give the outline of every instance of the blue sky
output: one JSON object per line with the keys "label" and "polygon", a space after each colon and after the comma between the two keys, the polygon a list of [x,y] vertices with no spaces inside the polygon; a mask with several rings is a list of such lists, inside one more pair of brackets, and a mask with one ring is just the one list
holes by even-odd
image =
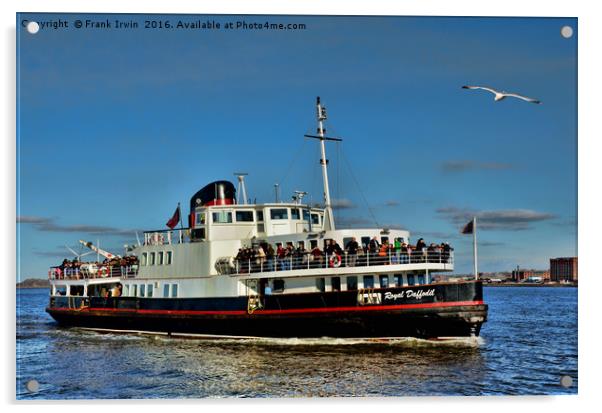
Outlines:
{"label": "blue sky", "polygon": [[[69,29],[42,29],[35,36],[18,29],[18,177],[17,220],[20,278],[44,277],[48,266],[59,262],[68,253],[63,244],[75,246],[78,239],[97,240],[114,251],[135,240],[134,230],[162,228],[179,201],[184,207],[194,192],[214,179],[234,179],[233,171],[246,170],[249,196],[260,201],[273,201],[273,183],[280,182],[284,198],[297,189],[308,191],[313,202],[319,202],[322,191],[316,141],[303,140],[303,134],[315,131],[315,96],[320,95],[328,111],[327,133],[344,138],[343,144],[329,144],[331,194],[337,199],[337,225],[403,227],[428,241],[449,241],[457,250],[456,272],[471,272],[471,237],[459,235],[459,229],[475,214],[479,220],[479,269],[483,271],[508,270],[516,267],[547,269],[549,257],[576,255],[577,143],[576,127],[577,19],[252,16],[20,15],[16,18],[42,21],[68,20]],[[101,20],[149,20],[189,21],[304,23],[307,29],[294,31],[240,30],[89,30],[73,28],[75,19]],[[488,92],[461,90],[463,84],[486,85],[542,99],[541,106],[510,98],[496,103]],[[572,25],[575,35],[568,40],[559,34],[561,26]]]}

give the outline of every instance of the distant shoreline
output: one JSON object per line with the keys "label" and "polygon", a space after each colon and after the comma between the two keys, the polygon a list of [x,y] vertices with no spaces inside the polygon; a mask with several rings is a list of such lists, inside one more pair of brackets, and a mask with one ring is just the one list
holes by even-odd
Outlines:
{"label": "distant shoreline", "polygon": [[30,278],[16,284],[16,288],[19,289],[28,289],[45,288],[49,288],[50,284],[48,280],[44,279],[38,279]]}
{"label": "distant shoreline", "polygon": [[569,287],[578,288],[578,284],[562,284],[540,283],[483,283],[483,287],[535,287],[554,288]]}

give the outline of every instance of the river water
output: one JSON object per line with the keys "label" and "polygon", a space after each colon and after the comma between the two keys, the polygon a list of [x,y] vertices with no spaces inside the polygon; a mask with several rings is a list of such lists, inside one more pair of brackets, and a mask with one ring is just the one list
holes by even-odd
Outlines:
{"label": "river water", "polygon": [[[505,287],[485,287],[485,300],[489,305],[489,318],[477,340],[464,340],[443,344],[413,339],[382,343],[330,339],[300,340],[295,339],[225,340],[172,339],[167,337],[109,334],[58,327],[44,311],[48,298],[46,289],[17,290],[17,355],[17,399],[70,399],[250,397],[392,396],[443,395],[513,395],[576,394],[578,385],[577,366],[577,288]],[[28,391],[25,384],[34,379],[40,384],[37,392]],[[562,387],[559,380],[565,375],[573,378],[571,387]]]}

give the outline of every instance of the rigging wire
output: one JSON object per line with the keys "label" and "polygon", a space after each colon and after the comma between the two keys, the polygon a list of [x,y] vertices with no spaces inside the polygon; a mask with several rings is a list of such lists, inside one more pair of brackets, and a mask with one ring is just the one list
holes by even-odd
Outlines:
{"label": "rigging wire", "polygon": [[353,169],[352,169],[350,164],[343,151],[341,149],[341,154],[349,170],[351,176],[354,182],[369,213],[373,221],[376,225],[377,227],[381,227],[377,220],[374,214],[373,210],[370,206],[360,186],[358,181],[353,173]]}
{"label": "rigging wire", "polygon": [[283,189],[287,179],[295,164],[299,159],[303,153],[306,146],[306,141],[308,140],[304,138],[302,143],[298,150],[296,152],[295,150],[295,155],[290,162],[284,174],[278,183],[282,192],[282,188]]}

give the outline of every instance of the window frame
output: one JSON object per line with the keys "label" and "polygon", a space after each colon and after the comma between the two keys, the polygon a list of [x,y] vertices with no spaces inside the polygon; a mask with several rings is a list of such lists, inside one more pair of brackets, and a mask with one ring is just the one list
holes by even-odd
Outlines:
{"label": "window frame", "polygon": [[[255,221],[255,215],[253,210],[235,210],[234,216],[235,220],[235,222],[250,223],[254,223]],[[249,220],[239,219],[239,213],[243,213],[250,214],[251,219]]]}
{"label": "window frame", "polygon": [[[289,218],[289,209],[287,208],[270,208],[270,219],[272,220],[276,220],[281,221],[290,219]],[[275,217],[275,211],[284,211],[284,217]]]}
{"label": "window frame", "polygon": [[[357,291],[358,289],[358,284],[359,280],[357,275],[352,275],[354,276],[346,276],[346,280],[345,278],[346,283],[345,287],[346,291]],[[352,280],[352,284],[350,285],[354,286],[354,288],[350,288],[349,286],[350,284],[349,280]]]}
{"label": "window frame", "polygon": [[315,282],[316,288],[318,292],[326,292],[326,282],[325,277],[317,277],[315,280]]}
{"label": "window frame", "polygon": [[[212,211],[211,215],[212,223],[213,224],[221,225],[225,225],[232,224],[233,222],[233,217],[232,210],[219,210],[217,211]],[[221,220],[216,220],[215,217],[217,216],[219,217],[222,213],[226,218],[226,222],[222,222]]]}

